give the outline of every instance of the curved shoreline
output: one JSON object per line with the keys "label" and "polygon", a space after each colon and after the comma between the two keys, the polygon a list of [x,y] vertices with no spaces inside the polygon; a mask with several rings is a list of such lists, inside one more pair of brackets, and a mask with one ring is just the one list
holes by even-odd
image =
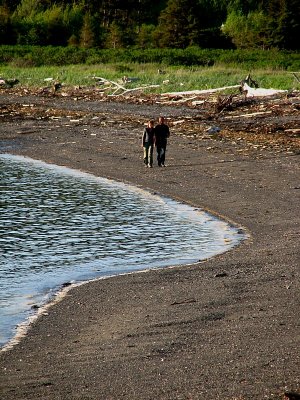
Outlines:
{"label": "curved shoreline", "polygon": [[[156,191],[155,196],[160,196],[160,202],[167,202],[170,207],[175,207],[180,212],[183,205],[189,207],[189,213],[193,211],[194,218],[199,218],[198,213],[206,214],[205,218],[211,220],[211,217],[215,218],[215,224],[228,224],[221,229],[235,228],[237,231],[231,234],[231,239],[223,237],[224,243],[233,242],[231,245],[218,250],[214,254],[205,256],[203,255],[196,261],[182,262],[184,260],[170,261],[170,265],[153,266],[146,269],[142,267],[135,269],[130,269],[126,272],[118,273],[118,272],[106,275],[96,276],[86,280],[80,280],[74,281],[71,275],[68,281],[62,281],[57,287],[48,287],[52,293],[50,298],[42,303],[35,305],[36,312],[30,312],[30,309],[22,311],[27,315],[25,319],[15,327],[15,334],[5,343],[0,348],[0,352],[9,350],[19,343],[22,338],[27,334],[32,324],[36,322],[40,315],[44,315],[51,306],[62,300],[70,289],[93,281],[111,278],[115,276],[149,271],[164,268],[174,268],[182,266],[190,266],[224,253],[231,250],[235,247],[240,245],[244,240],[248,239],[248,236],[242,227],[215,216],[202,209],[159,195]],[[17,156],[6,153],[0,153],[0,160],[4,158],[9,160],[36,165],[39,167],[57,171],[67,175],[82,177],[89,179],[98,180],[102,184],[110,185],[121,188],[127,191],[140,193],[144,196],[153,198],[153,193],[145,188],[134,186],[123,182],[95,176],[89,173],[85,173],[81,171],[43,162],[43,161],[22,156]]]}
{"label": "curved shoreline", "polygon": [[216,142],[210,150],[211,142],[178,136],[174,133],[170,141],[167,157],[169,167],[162,169],[145,170],[142,164],[140,144],[140,125],[133,123],[120,133],[118,129],[88,125],[88,135],[79,124],[71,129],[64,126],[54,127],[58,122],[47,122],[31,135],[16,135],[16,124],[1,124],[0,137],[9,137],[10,144],[15,144],[13,152],[60,165],[64,165],[102,176],[144,187],[206,210],[214,209],[215,215],[225,215],[251,232],[251,238],[232,250],[195,265],[150,271],[146,273],[120,276],[72,289],[62,301],[52,306],[48,314],[39,318],[25,338],[11,350],[0,354],[0,386],[6,399],[126,399],[130,400],[151,399],[261,399],[267,396],[280,400],[284,390],[300,390],[299,355],[296,350],[299,344],[299,200],[299,156],[266,152],[241,157],[237,147],[227,142]]}

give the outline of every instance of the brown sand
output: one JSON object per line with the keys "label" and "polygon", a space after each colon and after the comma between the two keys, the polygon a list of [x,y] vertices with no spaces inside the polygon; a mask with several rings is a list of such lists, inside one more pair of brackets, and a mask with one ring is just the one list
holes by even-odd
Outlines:
{"label": "brown sand", "polygon": [[[172,122],[188,115],[195,115],[195,110],[157,106],[86,102],[80,103],[67,99],[47,100],[39,98],[22,99],[8,98],[6,104],[25,103],[28,110],[38,106],[43,111],[39,118],[12,115],[0,124],[1,152],[20,154],[133,184],[211,211],[245,228],[250,234],[250,239],[231,251],[198,264],[115,277],[90,283],[71,289],[63,299],[51,307],[33,324],[28,333],[13,349],[0,353],[0,398],[4,400],[29,399],[126,399],[130,400],[185,399],[281,399],[285,390],[300,391],[299,222],[300,208],[299,155],[290,151],[250,150],[236,142],[189,137],[179,134]],[[140,145],[141,125],[147,118],[163,113],[169,119],[172,134],[167,153],[167,168],[144,169]],[[66,113],[59,119],[53,119],[63,108]],[[42,118],[47,112],[52,108],[52,118]],[[74,118],[74,111],[83,112],[79,119]]]}

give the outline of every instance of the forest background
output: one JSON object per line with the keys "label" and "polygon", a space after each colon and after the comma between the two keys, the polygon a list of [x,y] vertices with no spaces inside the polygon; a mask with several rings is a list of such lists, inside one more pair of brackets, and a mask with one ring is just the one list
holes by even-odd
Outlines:
{"label": "forest background", "polygon": [[201,48],[242,49],[269,49],[300,50],[300,0],[263,0],[259,1],[247,0],[165,0],[158,1],[148,0],[8,0],[0,0],[0,45],[77,46],[83,48],[106,48],[113,49],[135,47],[140,49],[159,48],[186,48],[190,46],[197,46]]}
{"label": "forest background", "polygon": [[[0,55],[1,77],[16,78],[23,84],[38,85],[45,77],[55,76],[66,84],[83,84],[92,76],[103,74],[110,79],[117,79],[122,75],[133,74],[139,78],[141,85],[166,80],[164,76],[156,77],[157,67],[165,69],[169,66],[167,77],[171,89],[185,81],[185,89],[213,87],[217,85],[235,84],[243,75],[255,70],[255,76],[262,85],[286,89],[294,85],[299,86],[299,78],[294,79],[290,72],[300,71],[300,0],[159,0],[155,1],[149,0],[0,0]],[[63,70],[51,70],[46,66],[64,66]],[[201,68],[201,80],[193,81],[198,74],[196,68]]]}

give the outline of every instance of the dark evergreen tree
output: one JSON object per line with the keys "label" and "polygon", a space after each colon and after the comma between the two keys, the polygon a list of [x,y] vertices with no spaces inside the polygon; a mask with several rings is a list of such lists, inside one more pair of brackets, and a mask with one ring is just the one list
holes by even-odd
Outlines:
{"label": "dark evergreen tree", "polygon": [[83,25],[80,34],[80,46],[86,48],[92,48],[95,44],[95,36],[93,28],[93,20],[90,14],[88,13],[84,15]]}
{"label": "dark evergreen tree", "polygon": [[162,47],[184,48],[194,43],[193,40],[197,33],[197,15],[195,1],[191,0],[169,0],[166,9],[163,10],[159,18],[159,24],[156,33],[156,37],[161,48]]}
{"label": "dark evergreen tree", "polygon": [[0,7],[0,44],[13,44],[13,39],[14,41],[11,21],[9,8],[5,5],[1,6]]}
{"label": "dark evergreen tree", "polygon": [[155,25],[148,24],[142,24],[139,28],[136,41],[137,46],[142,49],[150,48],[154,48],[155,46],[154,31],[155,33]]}
{"label": "dark evergreen tree", "polygon": [[223,47],[219,44],[226,45],[221,30],[221,26],[226,17],[226,9],[224,1],[220,5],[217,1],[209,0],[200,0],[196,1],[184,0],[169,0],[166,9],[160,14],[159,23],[156,33],[161,48],[166,46],[183,48],[192,45],[197,45],[203,47]]}
{"label": "dark evergreen tree", "polygon": [[122,48],[124,44],[123,41],[123,36],[122,31],[116,22],[113,22],[110,26],[108,30],[108,32],[106,40],[105,45],[107,48],[111,48],[115,49],[118,48]]}
{"label": "dark evergreen tree", "polygon": [[143,48],[155,46],[182,48],[193,45],[204,47],[227,47],[229,42],[224,40],[221,27],[238,47],[258,47],[269,48],[273,47],[295,50],[299,49],[300,21],[300,0],[159,0],[154,2],[150,0],[0,0],[0,44],[13,43],[66,45],[71,44],[85,43],[79,32],[89,32],[86,23],[83,30],[84,15],[89,15],[92,20],[90,30],[93,36],[93,46],[102,46],[104,42],[103,31],[107,32],[108,38],[119,38],[110,41],[113,46],[130,46],[135,44]]}
{"label": "dark evergreen tree", "polygon": [[297,0],[269,0],[266,10],[270,18],[269,31],[269,40],[271,46],[288,49],[299,49],[300,25],[300,2]]}

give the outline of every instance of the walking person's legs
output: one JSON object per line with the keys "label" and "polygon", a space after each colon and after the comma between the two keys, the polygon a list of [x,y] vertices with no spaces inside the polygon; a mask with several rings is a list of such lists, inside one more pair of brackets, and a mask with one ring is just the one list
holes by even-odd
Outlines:
{"label": "walking person's legs", "polygon": [[164,166],[165,166],[165,161],[166,147],[163,147],[161,153],[161,165]]}
{"label": "walking person's legs", "polygon": [[148,148],[148,146],[144,146],[143,148],[144,152],[144,158],[143,156],[144,163],[147,167],[148,163],[149,146]]}
{"label": "walking person's legs", "polygon": [[165,157],[165,147],[157,147],[157,156],[158,166],[162,166],[163,165],[164,167]]}
{"label": "walking person's legs", "polygon": [[153,146],[151,146],[153,145],[149,146],[148,153],[148,166],[151,167],[152,167],[153,163]]}
{"label": "walking person's legs", "polygon": [[157,146],[157,158],[158,166],[161,166],[161,147],[159,146]]}
{"label": "walking person's legs", "polygon": [[159,147],[157,150],[157,154],[158,166],[162,166],[164,164],[165,156],[165,151],[164,147]]}

